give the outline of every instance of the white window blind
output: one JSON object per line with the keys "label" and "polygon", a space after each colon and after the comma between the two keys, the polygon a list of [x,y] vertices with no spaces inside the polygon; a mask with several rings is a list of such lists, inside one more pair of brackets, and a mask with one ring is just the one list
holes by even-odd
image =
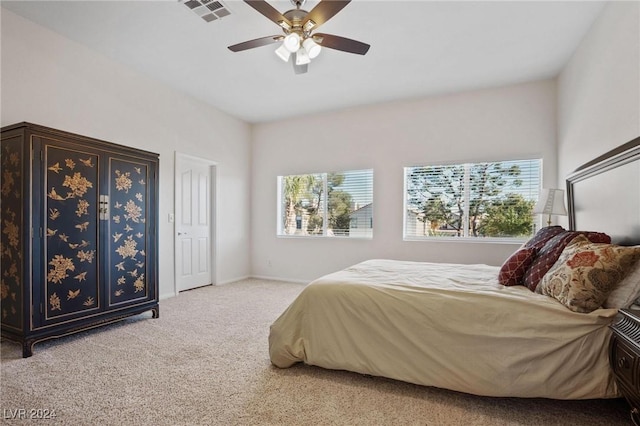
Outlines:
{"label": "white window blind", "polygon": [[279,196],[278,209],[278,236],[314,236],[372,238],[373,234],[373,170],[356,170],[342,172],[279,176],[278,181]]}
{"label": "white window blind", "polygon": [[405,167],[405,213],[404,234],[407,239],[454,237],[475,238],[527,238],[535,232],[535,223],[532,211],[540,190],[541,172],[541,159],[475,163]]}

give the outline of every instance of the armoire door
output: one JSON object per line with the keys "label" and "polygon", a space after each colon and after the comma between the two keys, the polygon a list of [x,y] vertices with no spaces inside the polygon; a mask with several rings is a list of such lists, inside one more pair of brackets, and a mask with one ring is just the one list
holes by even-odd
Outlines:
{"label": "armoire door", "polygon": [[42,183],[44,189],[39,199],[34,199],[34,225],[31,231],[44,238],[33,238],[34,246],[34,283],[42,283],[42,287],[34,285],[34,303],[40,302],[40,306],[34,313],[41,325],[62,322],[102,310],[100,263],[97,256],[101,245],[98,215],[99,204],[101,155],[89,147],[45,138],[34,138],[34,175],[41,174],[41,178],[33,181]]}
{"label": "armoire door", "polygon": [[107,274],[106,278],[107,306],[112,309],[149,300],[155,298],[155,287],[151,285],[156,279],[150,256],[154,251],[152,246],[155,229],[155,214],[154,216],[155,195],[153,186],[155,170],[154,164],[138,158],[125,156],[109,156],[107,164],[108,185],[101,201],[104,208],[101,218],[107,222],[106,251]]}

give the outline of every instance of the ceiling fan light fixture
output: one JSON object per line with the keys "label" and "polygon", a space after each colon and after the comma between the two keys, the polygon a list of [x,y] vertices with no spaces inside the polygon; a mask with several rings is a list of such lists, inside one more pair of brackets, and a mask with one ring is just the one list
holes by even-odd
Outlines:
{"label": "ceiling fan light fixture", "polygon": [[288,62],[292,52],[290,52],[283,42],[281,45],[275,52],[284,62]]}
{"label": "ceiling fan light fixture", "polygon": [[321,46],[317,43],[311,38],[308,38],[304,40],[303,45],[304,48],[308,54],[309,58],[312,59],[316,57],[320,54],[321,50]]}
{"label": "ceiling fan light fixture", "polygon": [[300,47],[300,38],[299,34],[295,33],[289,33],[284,39],[283,44],[289,52],[293,53],[297,51]]}
{"label": "ceiling fan light fixture", "polygon": [[303,49],[299,49],[296,53],[295,60],[296,65],[303,65],[311,63],[311,59],[306,49],[302,48]]}

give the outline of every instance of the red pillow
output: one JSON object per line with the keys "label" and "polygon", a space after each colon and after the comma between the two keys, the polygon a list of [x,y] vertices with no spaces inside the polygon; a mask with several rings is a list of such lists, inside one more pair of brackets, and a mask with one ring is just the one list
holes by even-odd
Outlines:
{"label": "red pillow", "polygon": [[522,247],[534,247],[540,250],[545,244],[545,243],[555,236],[566,231],[562,226],[549,226],[542,228],[529,240]]}
{"label": "red pillow", "polygon": [[524,285],[524,277],[527,270],[534,260],[538,251],[537,247],[523,247],[510,256],[503,264],[500,270],[498,278],[500,284],[507,286]]}
{"label": "red pillow", "polygon": [[556,235],[547,241],[545,245],[542,247],[526,272],[524,278],[524,285],[528,287],[531,291],[535,291],[537,286],[542,278],[555,263],[566,246],[578,235],[585,235],[592,243],[611,243],[611,239],[607,234],[595,232],[571,231],[565,231]]}

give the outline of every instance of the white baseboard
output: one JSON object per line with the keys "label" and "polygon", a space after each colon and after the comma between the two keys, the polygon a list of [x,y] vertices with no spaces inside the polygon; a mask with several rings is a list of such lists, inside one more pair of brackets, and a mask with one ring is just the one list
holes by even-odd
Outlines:
{"label": "white baseboard", "polygon": [[302,284],[307,284],[312,281],[310,280],[296,280],[288,278],[277,277],[271,276],[257,275],[253,275],[249,278],[259,279],[261,280],[278,281],[291,283]]}
{"label": "white baseboard", "polygon": [[215,284],[217,286],[221,285],[225,285],[237,282],[238,281],[239,281],[251,278],[251,276],[247,275],[248,276],[243,276],[225,280],[224,281],[220,281]]}
{"label": "white baseboard", "polygon": [[177,294],[172,292],[173,293],[160,294],[159,296],[159,300],[163,300],[171,298],[177,296]]}
{"label": "white baseboard", "polygon": [[[255,279],[271,281],[277,281],[291,283],[307,285],[312,280],[295,280],[287,278],[259,275],[247,275],[218,282],[215,286],[227,285],[235,283],[239,281],[250,279]],[[169,299],[173,297],[178,296],[179,293],[167,293],[159,295],[159,300]]]}

